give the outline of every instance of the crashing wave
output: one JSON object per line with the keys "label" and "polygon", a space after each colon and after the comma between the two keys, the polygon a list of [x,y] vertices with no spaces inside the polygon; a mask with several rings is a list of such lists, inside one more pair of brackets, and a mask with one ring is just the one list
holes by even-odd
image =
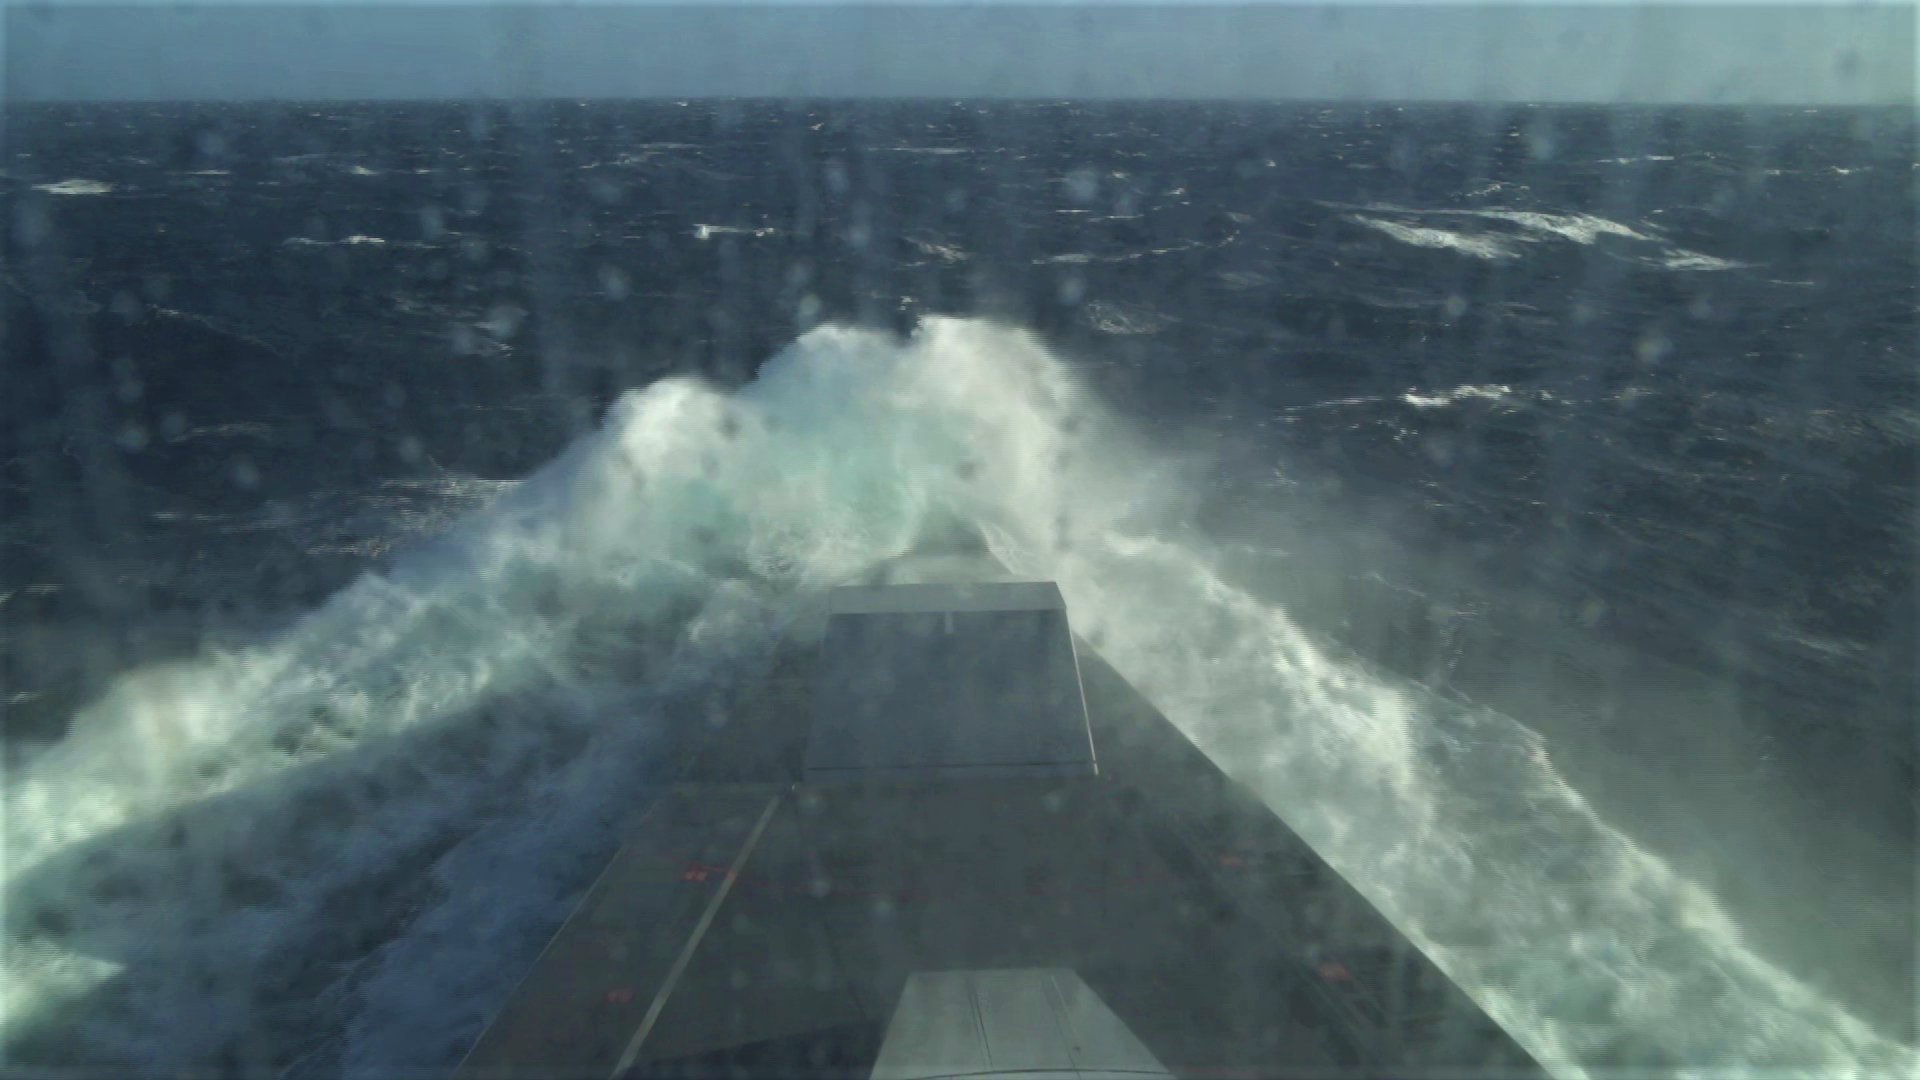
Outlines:
{"label": "crashing wave", "polygon": [[[1459,704],[1326,651],[1278,604],[1230,584],[1187,531],[1197,468],[1146,451],[1032,335],[973,321],[928,319],[910,339],[834,327],[809,332],[734,393],[681,377],[624,396],[601,428],[455,525],[251,648],[133,672],[75,718],[70,737],[17,769],[5,791],[7,938],[0,991],[13,1034],[55,1023],[63,1002],[85,1003],[65,1047],[110,1047],[136,1071],[198,1067],[266,1029],[301,1039],[331,1023],[343,1074],[441,1070],[511,989],[616,838],[617,823],[671,760],[675,716],[724,717],[730,692],[764,672],[783,632],[804,624],[812,588],[848,579],[906,548],[935,519],[968,520],[1016,573],[1058,581],[1083,636],[1234,778],[1268,803],[1559,1077],[1585,1077],[1619,1060],[1689,1062],[1735,1072],[1910,1076],[1913,1054],[1755,953],[1711,895],[1610,827],[1557,773],[1540,738],[1509,717]],[[1505,388],[1460,387],[1447,397],[1485,397]]]}

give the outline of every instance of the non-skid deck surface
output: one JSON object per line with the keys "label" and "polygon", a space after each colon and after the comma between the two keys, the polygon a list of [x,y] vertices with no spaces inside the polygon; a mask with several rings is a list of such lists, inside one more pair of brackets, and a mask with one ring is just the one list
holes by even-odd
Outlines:
{"label": "non-skid deck surface", "polygon": [[[817,664],[813,649],[796,650],[739,702],[672,790],[649,813],[461,1066],[461,1077],[610,1077],[658,1001],[629,1077],[868,1076],[907,981],[918,972],[1039,968],[1074,972],[1173,1074],[1193,1077],[1540,1076],[1528,1056],[1278,819],[1231,781],[1082,642],[1077,657],[1101,776],[883,785],[802,783]],[[728,873],[764,816],[754,847],[729,885]]]}

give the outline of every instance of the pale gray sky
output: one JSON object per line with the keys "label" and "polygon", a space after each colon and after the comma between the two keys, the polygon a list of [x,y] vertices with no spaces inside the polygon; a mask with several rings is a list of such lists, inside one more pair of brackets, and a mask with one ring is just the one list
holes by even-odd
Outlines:
{"label": "pale gray sky", "polygon": [[185,8],[153,0],[113,6],[45,0],[6,7],[5,90],[10,100],[384,99],[521,97],[853,96],[1476,100],[1779,103],[1908,103],[1915,95],[1915,17],[1911,5],[1693,3],[1669,5],[1415,2],[1396,5],[1222,6],[1195,3],[895,4],[709,3],[684,6],[339,2],[254,2]]}

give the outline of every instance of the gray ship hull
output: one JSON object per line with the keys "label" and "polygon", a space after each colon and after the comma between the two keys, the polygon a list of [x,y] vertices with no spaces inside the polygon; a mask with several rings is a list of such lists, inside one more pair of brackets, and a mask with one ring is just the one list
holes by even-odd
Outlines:
{"label": "gray ship hull", "polygon": [[[948,1075],[1268,1077],[1541,1076],[1538,1067],[1500,1028],[1265,806],[1229,779],[1064,623],[1049,631],[1046,599],[1027,584],[1003,593],[1034,613],[1037,640],[1014,650],[981,647],[976,664],[934,675],[916,667],[907,622],[859,633],[830,620],[823,644],[795,643],[660,797],[459,1068],[460,1078],[870,1077]],[[998,566],[974,557],[910,558],[883,567],[867,585],[1005,578]],[[886,653],[882,666],[912,674],[849,696],[849,640]],[[970,743],[914,732],[953,727],[955,702],[994,714],[1006,729]],[[1017,705],[941,685],[941,678],[1012,689]],[[965,626],[934,613],[930,643],[965,644]],[[1070,643],[1071,698],[1049,687],[1063,676],[1048,634]],[[867,592],[841,606],[887,609],[892,600]],[[974,1002],[927,1018],[919,1013],[946,999]],[[871,737],[830,717],[863,714]],[[1047,716],[1022,712],[1036,694],[1047,700]],[[896,617],[939,594],[922,590]],[[996,677],[995,665],[1027,671]]]}

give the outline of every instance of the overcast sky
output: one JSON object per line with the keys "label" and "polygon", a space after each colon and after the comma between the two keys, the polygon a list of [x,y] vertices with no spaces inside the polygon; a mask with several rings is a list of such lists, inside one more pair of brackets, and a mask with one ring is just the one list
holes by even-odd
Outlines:
{"label": "overcast sky", "polygon": [[843,3],[563,4],[382,3],[365,0],[305,3],[264,0],[187,8],[151,0],[121,5],[15,1],[5,9],[5,89],[10,100],[353,99],[744,96],[1061,97],[1819,103],[1906,103],[1915,99],[1915,19],[1911,5],[1692,3],[1656,6],[1541,3],[1260,6],[1125,2],[859,5]]}

